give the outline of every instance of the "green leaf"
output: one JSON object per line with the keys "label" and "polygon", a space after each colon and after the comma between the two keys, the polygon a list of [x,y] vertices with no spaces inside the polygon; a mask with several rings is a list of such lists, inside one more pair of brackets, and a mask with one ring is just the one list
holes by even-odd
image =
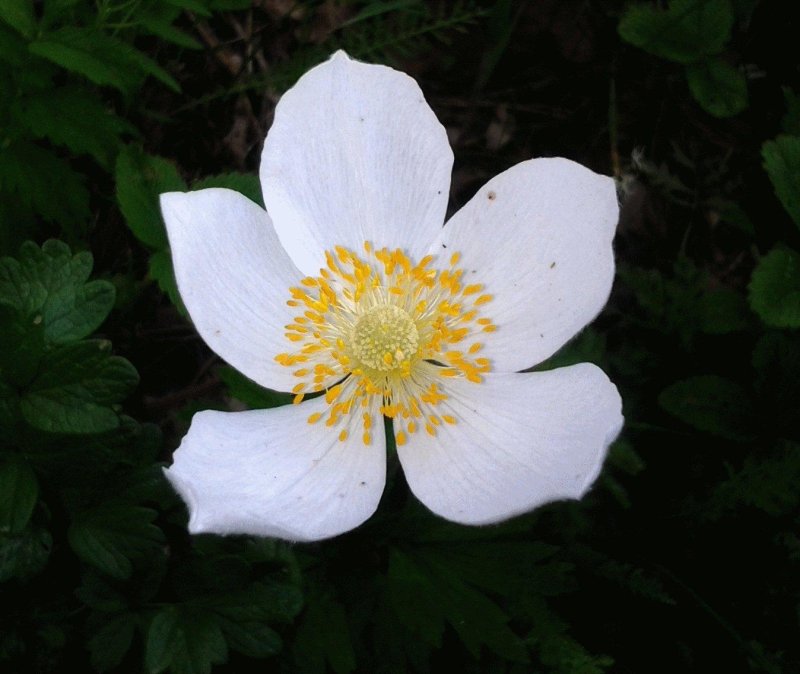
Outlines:
{"label": "green leaf", "polygon": [[45,529],[30,527],[17,534],[8,534],[0,533],[0,582],[4,582],[12,578],[23,580],[28,580],[39,574],[46,564],[52,548],[52,537]]}
{"label": "green leaf", "polygon": [[256,175],[239,173],[228,173],[207,177],[193,183],[192,190],[197,190],[209,188],[224,188],[233,190],[240,193],[263,208],[264,206],[260,180]]}
{"label": "green leaf", "polygon": [[157,516],[157,512],[148,508],[126,504],[107,503],[92,510],[82,513],[75,518],[68,532],[69,543],[75,553],[85,562],[118,579],[127,579],[132,572],[134,561],[145,557],[157,550],[164,540],[162,532],[153,522]]}
{"label": "green leaf", "polygon": [[711,434],[733,440],[745,440],[753,438],[755,425],[753,401],[747,391],[740,385],[728,379],[713,375],[705,375],[692,377],[675,383],[665,389],[658,398],[662,408],[688,425]]}
{"label": "green leaf", "polygon": [[11,258],[0,258],[0,301],[15,307],[23,315],[37,317],[43,328],[45,342],[58,344],[80,339],[92,333],[104,320],[113,306],[115,298],[114,286],[105,281],[88,281],[92,266],[92,255],[86,251],[72,255],[68,246],[60,241],[49,240],[40,248],[31,242],[26,242],[21,248],[18,260]]}
{"label": "green leaf", "polygon": [[25,316],[15,307],[0,302],[0,376],[9,383],[18,386],[24,386],[30,383],[38,369],[39,363],[44,353],[44,334],[41,314]]}
{"label": "green leaf", "polygon": [[522,640],[508,627],[509,617],[485,595],[469,586],[458,576],[454,575],[448,565],[436,554],[410,554],[395,549],[391,552],[388,575],[390,603],[401,622],[433,646],[441,644],[445,619],[457,633],[470,654],[475,658],[479,658],[482,645],[487,647],[505,659],[527,663],[527,654]]}
{"label": "green leaf", "polygon": [[180,295],[175,277],[171,254],[169,249],[155,251],[151,256],[149,262],[149,275],[157,284],[162,292],[166,293],[172,303],[184,317],[189,315],[187,311]]}
{"label": "green leaf", "polygon": [[293,398],[292,394],[278,392],[262,387],[229,366],[222,366],[217,369],[218,375],[228,388],[230,395],[254,409],[270,408],[290,404]]}
{"label": "green leaf", "polygon": [[787,111],[781,121],[781,128],[784,133],[789,135],[800,136],[800,96],[789,87],[784,87],[783,90],[787,108]]}
{"label": "green leaf", "polygon": [[75,595],[87,606],[97,612],[104,613],[116,613],[128,609],[128,601],[122,592],[115,588],[107,577],[89,568],[83,575],[81,584],[75,591]]}
{"label": "green leaf", "polygon": [[315,593],[311,595],[299,622],[293,646],[293,656],[296,668],[302,674],[325,673],[329,668],[336,674],[348,674],[356,669],[356,658],[352,643],[352,639],[344,608],[329,591],[321,594]]}
{"label": "green leaf", "polygon": [[165,249],[168,243],[159,205],[159,195],[164,192],[185,190],[186,186],[174,165],[163,158],[145,154],[142,150],[129,145],[121,151],[117,159],[115,174],[117,201],[129,227],[136,237],[145,244],[156,249]]}
{"label": "green leaf", "polygon": [[726,512],[741,506],[752,506],[773,517],[796,512],[800,499],[800,443],[782,442],[772,451],[746,457],[741,467],[736,470],[729,469],[729,477],[717,487],[712,495],[707,514],[711,519],[716,519]]}
{"label": "green leaf", "polygon": [[768,174],[778,198],[795,223],[800,228],[800,137],[782,135],[771,141],[767,141],[762,147],[762,156],[764,160],[764,167]]}
{"label": "green leaf", "polygon": [[639,4],[631,6],[622,17],[618,30],[624,40],[657,56],[683,64],[690,64],[720,53],[730,36],[734,18],[733,10],[729,0],[672,0],[666,10],[660,10],[651,4]]}
{"label": "green leaf", "polygon": [[729,288],[719,288],[700,296],[700,330],[707,334],[721,335],[747,329],[753,321],[745,296],[741,293]]}
{"label": "green leaf", "polygon": [[635,475],[639,473],[644,469],[645,463],[630,443],[624,440],[617,440],[611,446],[609,450],[608,460],[611,465],[629,475]]}
{"label": "green leaf", "polygon": [[98,85],[110,85],[124,92],[130,93],[137,88],[143,77],[142,72],[124,59],[124,54],[132,50],[130,46],[107,36],[94,29],[67,26],[45,34],[29,44],[30,52],[47,59],[67,70],[83,76]]}
{"label": "green leaf", "polygon": [[18,109],[17,115],[29,128],[33,136],[48,139],[54,143],[65,146],[77,154],[90,154],[103,166],[109,166],[120,144],[120,135],[123,131],[135,133],[135,128],[110,112],[98,96],[90,91],[74,86],[64,86],[24,96],[17,101]]}
{"label": "green leaf", "polygon": [[99,340],[91,340],[59,347],[44,358],[41,367],[41,373],[22,394],[20,405],[25,420],[34,427],[44,431],[56,433],[99,433],[115,429],[119,426],[119,418],[112,405],[121,401],[138,382],[138,375],[132,365],[125,359],[110,355],[110,342]]}
{"label": "green leaf", "polygon": [[650,575],[642,569],[631,564],[600,556],[593,563],[594,572],[598,575],[611,580],[627,591],[650,600],[669,605],[675,605],[676,601],[666,590],[660,579]]}
{"label": "green leaf", "polygon": [[0,4],[0,21],[3,21],[26,37],[31,37],[36,30],[36,22],[33,5],[33,0],[3,0]]}
{"label": "green leaf", "polygon": [[82,225],[90,218],[89,203],[89,195],[83,183],[83,178],[72,169],[68,163],[38,145],[24,141],[18,140],[12,142],[0,152],[0,190],[11,193],[12,197],[29,206],[45,219],[65,225]]}
{"label": "green leaf", "polygon": [[30,519],[38,499],[39,490],[36,475],[27,463],[17,458],[9,458],[0,465],[0,533],[18,533],[25,529]]}
{"label": "green leaf", "polygon": [[744,73],[719,57],[712,57],[686,67],[686,73],[688,84],[693,96],[705,111],[716,117],[722,118],[734,116],[747,108],[748,102],[747,82]]}
{"label": "green leaf", "polygon": [[194,12],[205,17],[211,16],[211,13],[207,6],[208,3],[200,0],[165,0],[163,1],[175,7]]}
{"label": "green leaf", "polygon": [[203,612],[193,611],[177,606],[168,606],[157,613],[153,619],[147,632],[145,648],[145,668],[149,674],[158,674],[168,669],[175,674],[210,674],[213,665],[224,663],[227,659],[227,646],[220,627],[213,616]]}
{"label": "green leaf", "polygon": [[0,379],[0,431],[6,433],[9,437],[13,437],[12,433],[17,425],[20,417],[19,406],[19,397],[15,387]]}
{"label": "green leaf", "polygon": [[[299,611],[302,604],[302,595],[295,586],[285,583],[255,582],[240,590],[229,591],[218,596],[194,602],[192,604],[200,610],[213,612],[230,647],[250,657],[263,658],[277,653],[282,648],[282,640],[269,624],[277,622],[288,623]],[[236,557],[229,560],[241,563],[243,559]],[[228,578],[234,579],[237,573],[231,573]],[[218,558],[217,563],[221,562],[225,558]]]}
{"label": "green leaf", "polygon": [[202,49],[202,44],[189,35],[185,32],[171,25],[171,21],[161,19],[160,17],[150,15],[142,18],[140,23],[143,29],[152,34],[166,41],[188,49],[197,50]]}
{"label": "green leaf", "polygon": [[91,664],[96,671],[103,672],[109,671],[117,667],[131,647],[137,624],[136,616],[132,613],[126,611],[110,615],[104,613],[94,614],[96,626],[87,641],[87,645],[90,652]]}
{"label": "green leaf", "polygon": [[130,48],[126,55],[130,62],[134,64],[146,74],[152,76],[174,92],[180,93],[181,89],[178,83],[167,71],[160,67],[157,63],[144,53],[138,50]]}
{"label": "green leaf", "polygon": [[790,249],[777,247],[761,259],[753,272],[749,286],[749,299],[751,307],[767,325],[787,328],[800,327],[800,254]]}
{"label": "green leaf", "polygon": [[744,233],[751,236],[756,232],[752,220],[745,210],[736,202],[721,199],[717,199],[709,204],[717,208],[721,220],[735,227]]}

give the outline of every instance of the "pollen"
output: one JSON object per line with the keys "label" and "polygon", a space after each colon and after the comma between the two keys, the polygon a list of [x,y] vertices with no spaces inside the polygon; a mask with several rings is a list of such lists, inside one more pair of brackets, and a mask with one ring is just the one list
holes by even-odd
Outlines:
{"label": "pollen", "polygon": [[459,422],[448,402],[447,384],[457,378],[479,385],[491,367],[491,360],[477,356],[488,333],[498,328],[483,310],[494,299],[480,283],[463,284],[464,270],[457,266],[462,257],[457,251],[440,261],[446,266],[437,269],[435,256],[428,255],[416,262],[399,249],[376,248],[371,242],[364,242],[364,257],[340,245],[325,253],[326,267],[288,290],[288,304],[297,315],[284,327],[289,349],[275,356],[275,362],[290,368],[298,383],[292,388],[293,402],[299,405],[308,394],[323,393],[327,409],[308,416],[309,425],[322,420],[342,442],[351,437],[360,437],[365,447],[370,445],[381,415],[392,420],[397,445],[413,444],[413,436],[421,429],[434,436],[438,425]]}
{"label": "pollen", "polygon": [[357,321],[350,336],[351,349],[356,359],[366,367],[381,371],[389,371],[399,368],[401,363],[417,354],[419,343],[419,337],[416,324],[408,313],[399,307],[391,304],[380,304],[366,311]]}

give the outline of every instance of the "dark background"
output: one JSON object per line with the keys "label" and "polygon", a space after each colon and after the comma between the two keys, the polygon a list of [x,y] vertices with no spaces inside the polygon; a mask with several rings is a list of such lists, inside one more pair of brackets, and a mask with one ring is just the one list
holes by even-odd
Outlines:
{"label": "dark background", "polygon": [[[462,2],[299,1],[9,2],[0,21],[0,253],[24,260],[19,244],[56,238],[94,257],[93,277],[113,285],[113,305],[93,336],[108,340],[139,374],[117,397],[100,395],[80,379],[81,395],[116,416],[107,428],[94,417],[69,429],[25,407],[56,346],[7,329],[2,339],[0,407],[0,671],[16,672],[104,671],[147,672],[535,672],[562,674],[798,671],[800,444],[800,242],[798,212],[800,109],[796,11],[788,3],[700,0],[628,3],[601,0]],[[485,181],[515,163],[536,156],[565,156],[618,179],[622,211],[616,241],[618,276],[608,306],[598,319],[542,368],[589,360],[603,367],[622,392],[626,425],[595,488],[579,503],[557,503],[498,527],[466,529],[440,521],[413,500],[395,461],[378,514],[355,532],[313,546],[185,534],[186,511],[160,475],[196,410],[275,406],[288,398],[259,388],[222,364],[196,335],[177,298],[155,200],[160,191],[230,185],[257,200],[259,152],[279,96],[307,69],[340,47],[366,61],[389,63],[415,77],[450,137],[455,159],[449,214],[460,208]],[[20,301],[2,280],[10,262],[0,272],[0,306]],[[34,374],[17,372],[8,353],[31,359]]]}

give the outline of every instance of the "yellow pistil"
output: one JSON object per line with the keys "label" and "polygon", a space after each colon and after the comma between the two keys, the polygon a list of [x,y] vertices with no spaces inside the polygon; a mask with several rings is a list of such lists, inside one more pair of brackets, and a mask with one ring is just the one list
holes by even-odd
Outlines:
{"label": "yellow pistil", "polygon": [[493,298],[480,283],[463,284],[464,270],[457,267],[461,254],[451,252],[447,268],[435,269],[433,255],[414,262],[400,250],[376,249],[368,242],[364,244],[365,259],[343,246],[325,252],[326,267],[320,270],[320,276],[303,278],[298,287],[290,288],[288,304],[298,313],[284,329],[292,350],[274,356],[277,363],[290,368],[299,383],[293,387],[294,403],[300,403],[306,394],[324,391],[328,409],[308,416],[310,425],[324,418],[326,427],[337,427],[340,442],[349,437],[349,425],[361,421],[363,444],[370,445],[373,431],[382,414],[393,420],[397,445],[405,445],[420,428],[435,436],[435,425],[458,423],[454,415],[441,413],[447,402],[446,385],[448,378],[461,378],[477,384],[491,368],[489,359],[475,356],[482,348],[482,338],[497,327],[480,312]]}

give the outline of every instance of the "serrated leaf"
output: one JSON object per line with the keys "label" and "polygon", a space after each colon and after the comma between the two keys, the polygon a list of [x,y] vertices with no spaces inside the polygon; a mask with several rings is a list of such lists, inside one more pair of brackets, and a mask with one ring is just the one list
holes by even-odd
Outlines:
{"label": "serrated leaf", "polygon": [[800,227],[800,137],[782,135],[771,141],[766,142],[762,147],[762,156],[764,160],[764,166],[773,185],[776,195],[797,226]]}
{"label": "serrated leaf", "polygon": [[521,640],[508,627],[509,617],[487,597],[465,583],[434,555],[419,556],[393,550],[391,555],[388,577],[390,602],[400,621],[432,645],[440,645],[445,620],[452,626],[471,655],[477,659],[480,655],[481,647],[485,646],[504,658],[518,662],[527,662],[526,650]]}
{"label": "serrated leaf", "polygon": [[35,473],[27,463],[17,458],[9,458],[0,465],[0,533],[19,533],[26,527],[30,519],[38,499],[39,489]]}
{"label": "serrated leaf", "polygon": [[745,440],[753,438],[756,424],[754,417],[754,405],[748,392],[740,385],[728,379],[713,375],[702,375],[679,381],[666,388],[659,397],[659,403],[663,409],[690,426],[717,436],[733,440]]}
{"label": "serrated leaf", "polygon": [[186,186],[174,165],[161,157],[152,156],[133,146],[128,146],[121,151],[117,159],[115,174],[117,201],[129,227],[136,237],[145,244],[155,249],[165,249],[168,243],[159,205],[159,195],[164,192],[185,190]]}
{"label": "serrated leaf", "polygon": [[58,344],[83,338],[95,330],[105,319],[114,304],[115,292],[111,284],[104,281],[87,282],[93,265],[91,253],[83,252],[72,255],[67,245],[55,240],[49,240],[41,248],[30,242],[23,244],[18,259],[0,258],[0,302],[5,302],[15,307],[23,315],[38,318],[42,325],[45,342]]}
{"label": "serrated leaf", "polygon": [[760,260],[753,272],[749,286],[749,299],[751,307],[767,325],[787,328],[800,327],[800,254],[793,250],[778,247],[774,249]]}
{"label": "serrated leaf", "polygon": [[13,578],[21,580],[28,580],[36,576],[45,567],[52,548],[52,537],[46,530],[36,527],[30,527],[17,534],[6,534],[0,533],[0,582],[5,582]]}
{"label": "serrated leaf", "polygon": [[209,188],[224,188],[236,191],[243,195],[263,208],[264,206],[260,180],[256,175],[240,173],[229,173],[209,176],[193,183],[192,190],[197,190]]}
{"label": "serrated leaf", "polygon": [[705,111],[716,117],[722,118],[734,116],[747,108],[748,104],[747,82],[744,73],[730,65],[727,61],[718,57],[712,57],[686,67],[686,76],[691,93],[695,99]]}
{"label": "serrated leaf", "polygon": [[736,470],[731,470],[727,479],[717,487],[711,497],[708,516],[715,520],[725,512],[744,505],[755,507],[774,517],[795,512],[800,501],[800,443],[782,442],[773,451],[755,456],[746,457],[742,466]]}
{"label": "serrated leaf", "polygon": [[156,511],[145,507],[110,503],[80,514],[74,520],[68,531],[68,538],[73,551],[85,562],[117,579],[127,579],[133,570],[133,562],[152,553],[163,543],[163,533],[153,522],[157,515]]}
{"label": "serrated leaf", "polygon": [[213,665],[224,663],[227,659],[227,646],[220,627],[211,615],[174,606],[168,606],[157,613],[153,619],[147,632],[145,648],[145,667],[149,674],[160,674],[168,669],[174,674],[210,674]]}
{"label": "serrated leaf", "polygon": [[249,621],[232,621],[220,616],[219,623],[227,643],[230,648],[242,654],[252,658],[265,658],[276,654],[283,648],[283,642],[279,635],[270,627],[264,623]]}
{"label": "serrated leaf", "polygon": [[598,575],[613,581],[622,588],[633,594],[664,604],[675,605],[676,603],[672,596],[668,593],[660,579],[649,574],[644,570],[630,563],[606,557],[591,551],[589,561],[594,572]]}
{"label": "serrated leaf", "polygon": [[302,596],[298,589],[292,585],[281,583],[272,583],[264,581],[250,584],[246,589],[240,591],[228,593],[221,597],[210,600],[207,605],[217,614],[225,617],[234,622],[289,622],[299,611],[302,605]]}
{"label": "serrated leaf", "polygon": [[299,621],[293,646],[293,657],[296,668],[302,674],[315,674],[327,672],[329,667],[336,674],[348,674],[356,669],[356,658],[352,643],[352,638],[343,607],[330,592],[321,594],[315,593],[310,596],[306,608]]}
{"label": "serrated leaf", "polygon": [[672,0],[666,10],[660,10],[650,4],[637,4],[630,7],[623,16],[619,25],[619,34],[626,41],[657,56],[684,64],[690,64],[720,53],[730,37],[734,16],[730,0]]}
{"label": "serrated leaf", "polygon": [[87,645],[94,670],[101,672],[109,671],[117,667],[131,647],[137,624],[136,616],[129,612],[121,612],[112,615],[104,614],[94,614],[95,620],[89,622],[96,623],[93,630],[90,626],[91,635],[87,641]]}
{"label": "serrated leaf", "polygon": [[69,164],[52,153],[33,143],[19,140],[12,142],[0,152],[0,191],[11,193],[12,197],[29,206],[46,220],[58,222],[63,226],[83,225],[90,215],[89,206],[89,195],[83,183],[83,178],[72,169]]}
{"label": "serrated leaf", "polygon": [[[93,92],[74,86],[64,86],[30,94],[17,100],[18,116],[29,128],[33,136],[47,139],[56,144],[65,146],[77,154],[91,154],[102,166],[109,166],[118,149],[122,131],[135,133],[135,128],[109,111],[102,101]],[[55,109],[59,114],[52,114]]]}
{"label": "serrated leaf", "polygon": [[17,386],[24,386],[30,383],[36,373],[45,349],[44,334],[41,315],[24,315],[15,307],[0,301],[0,377]]}
{"label": "serrated leaf", "polygon": [[22,394],[20,405],[25,420],[34,427],[47,432],[71,434],[76,433],[99,433],[115,429],[119,426],[119,416],[110,406],[121,401],[138,382],[138,373],[126,359],[110,355],[110,343],[100,340],[90,340],[58,347],[42,360],[41,372]]}
{"label": "serrated leaf", "polygon": [[404,625],[417,637],[434,647],[441,646],[445,626],[446,616],[445,611],[430,579],[409,556],[396,550],[391,551],[387,576],[387,596],[390,606],[400,622]]}
{"label": "serrated leaf", "polygon": [[130,62],[134,64],[144,73],[153,77],[173,91],[177,93],[181,93],[181,88],[177,81],[165,70],[152,59],[144,53],[134,48],[130,48],[126,55]]}
{"label": "serrated leaf", "polygon": [[3,0],[0,4],[0,19],[26,37],[32,36],[36,29],[36,22],[33,5],[33,0]]}
{"label": "serrated leaf", "polygon": [[98,85],[109,85],[128,93],[136,89],[143,78],[141,71],[125,62],[123,55],[131,49],[127,44],[106,36],[94,29],[67,26],[45,34],[29,44],[28,49],[32,53],[47,59],[67,70],[83,76]]}

